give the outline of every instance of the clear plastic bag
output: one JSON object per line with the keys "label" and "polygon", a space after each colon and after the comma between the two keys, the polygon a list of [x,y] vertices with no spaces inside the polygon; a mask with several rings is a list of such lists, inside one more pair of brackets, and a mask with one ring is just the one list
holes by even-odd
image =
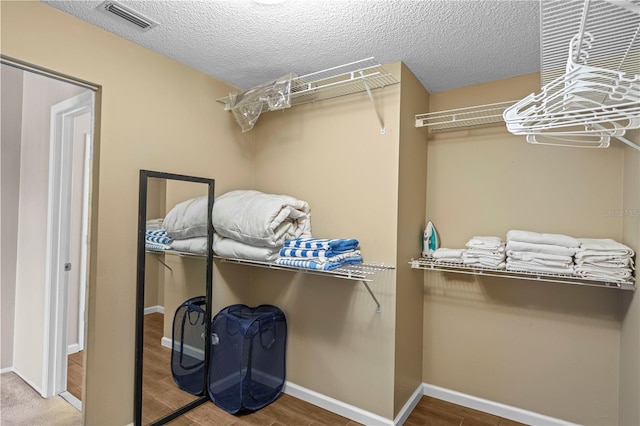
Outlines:
{"label": "clear plastic bag", "polygon": [[231,110],[243,133],[252,129],[262,111],[273,111],[291,107],[291,81],[294,75],[290,73],[271,82],[260,85],[246,91],[234,94],[230,94],[225,109]]}

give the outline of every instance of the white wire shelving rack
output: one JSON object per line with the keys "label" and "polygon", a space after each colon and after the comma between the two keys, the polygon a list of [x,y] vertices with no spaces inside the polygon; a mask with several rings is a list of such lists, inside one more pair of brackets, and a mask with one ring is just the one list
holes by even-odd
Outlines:
{"label": "white wire shelving rack", "polygon": [[[387,272],[395,269],[396,267],[379,264],[362,264],[346,265],[342,267],[326,271],[308,269],[291,266],[277,264],[274,262],[225,257],[214,255],[214,259],[222,262],[239,264],[256,267],[302,273],[362,282],[369,294],[376,304],[376,311],[381,313],[381,305],[368,284],[374,280],[376,274]],[[172,255],[191,258],[199,258],[204,259],[207,255],[169,250],[160,250],[146,249],[147,253],[158,255]],[[158,258],[159,262],[169,270],[174,270],[159,257]]]}
{"label": "white wire shelving rack", "polygon": [[536,281],[585,286],[635,291],[636,287],[633,282],[624,282],[610,281],[587,278],[566,274],[560,274],[540,273],[524,271],[514,271],[483,267],[479,267],[446,262],[437,262],[429,258],[419,258],[410,260],[411,269],[419,269],[427,271],[444,272],[482,276],[486,276]]}
{"label": "white wire shelving rack", "polygon": [[586,0],[578,1],[544,0],[540,2],[541,28],[541,65],[542,87],[539,93],[532,93],[505,111],[504,118],[509,132],[518,135],[524,135],[528,143],[580,148],[609,148],[611,138],[615,138],[633,148],[640,151],[640,145],[623,137],[626,130],[640,128],[640,0]]}
{"label": "white wire shelving rack", "polygon": [[[290,86],[289,101],[291,107],[366,91],[378,118],[382,135],[385,131],[384,121],[373,100],[371,91],[398,83],[397,79],[371,57],[338,66],[292,78]],[[231,109],[232,100],[239,92],[216,100],[224,104],[226,109]]]}
{"label": "white wire shelving rack", "polygon": [[[640,0],[586,0],[578,1],[556,0],[542,0],[540,4],[541,28],[541,85],[545,86],[564,75],[566,71],[568,46],[575,35],[588,32],[595,42],[590,45],[587,52],[576,52],[578,56],[584,59],[591,66],[618,71],[631,76],[640,76]],[[416,115],[416,127],[427,127],[431,133],[503,124],[505,119],[501,116],[504,110],[519,102],[514,100],[505,102],[467,107]],[[613,136],[636,149],[640,147],[620,136]],[[581,40],[578,45],[583,46]]]}
{"label": "white wire shelving rack", "polygon": [[595,41],[589,48],[587,63],[591,66],[624,72],[630,75],[640,74],[640,7],[640,0],[589,0],[577,1],[555,0],[542,0],[540,4],[541,28],[541,85],[546,85],[564,74],[567,61],[567,48],[575,35],[587,31],[592,35]]}
{"label": "white wire shelving rack", "polygon": [[428,113],[419,114],[415,116],[415,127],[427,127],[430,133],[458,130],[469,128],[473,128],[504,124],[503,115],[504,110],[515,103],[516,100],[459,108]]}

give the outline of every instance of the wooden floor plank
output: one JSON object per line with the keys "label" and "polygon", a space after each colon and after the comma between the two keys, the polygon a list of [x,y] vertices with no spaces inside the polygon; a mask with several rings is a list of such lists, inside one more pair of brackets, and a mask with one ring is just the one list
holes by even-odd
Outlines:
{"label": "wooden floor plank", "polygon": [[69,360],[67,368],[67,391],[77,398],[78,400],[82,400],[82,377],[83,371],[82,366],[70,361]]}
{"label": "wooden floor plank", "polygon": [[[276,401],[255,412],[232,415],[223,410],[210,401],[199,406],[169,423],[173,426],[209,426],[213,425],[236,426],[363,426],[356,422],[283,393]],[[164,319],[163,314],[155,313],[145,316],[145,326],[143,388],[143,423],[147,424],[162,417],[196,398],[178,388],[173,379],[170,366],[171,350],[161,345]],[[526,426],[520,423],[426,396],[423,396],[405,422],[405,426]],[[68,356],[68,390],[81,399],[82,371],[82,352]]]}
{"label": "wooden floor plank", "polygon": [[404,424],[410,426],[451,426],[455,425],[462,426],[526,426],[521,423],[506,419],[486,413],[427,396],[423,396]]}

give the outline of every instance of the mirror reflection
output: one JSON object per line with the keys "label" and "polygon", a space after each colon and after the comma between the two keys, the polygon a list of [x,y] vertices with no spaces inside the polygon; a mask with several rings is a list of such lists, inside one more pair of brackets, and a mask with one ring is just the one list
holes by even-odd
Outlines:
{"label": "mirror reflection", "polygon": [[207,302],[211,287],[211,254],[206,245],[210,241],[207,210],[209,203],[209,192],[213,193],[213,181],[204,183],[159,177],[166,174],[152,172],[145,179],[141,171],[140,215],[139,222],[138,244],[143,246],[143,260],[138,254],[138,316],[139,323],[137,346],[141,359],[136,358],[136,372],[140,382],[136,390],[136,424],[162,424],[207,400],[205,383],[207,363],[206,337],[211,315]]}

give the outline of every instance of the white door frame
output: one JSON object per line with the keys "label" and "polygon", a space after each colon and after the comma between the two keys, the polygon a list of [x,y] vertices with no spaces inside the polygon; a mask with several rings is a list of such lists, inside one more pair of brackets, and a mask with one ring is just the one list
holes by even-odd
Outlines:
{"label": "white door frame", "polygon": [[[72,155],[74,118],[87,113],[91,113],[91,126],[93,130],[94,114],[94,94],[91,89],[56,105],[51,108],[51,117],[47,230],[47,246],[45,296],[43,379],[43,396],[46,398],[54,396],[66,390],[67,360],[68,284],[68,276],[65,272],[65,264],[69,262],[69,245]],[[73,268],[81,265],[72,265]]]}
{"label": "white door frame", "polygon": [[[81,254],[80,274],[81,278],[79,297],[78,324],[78,350],[83,352],[85,345],[85,321],[86,299],[86,290],[88,283],[88,268],[89,234],[89,208],[90,176],[91,164],[93,149],[92,138],[92,134],[85,134],[84,145],[84,160],[82,213]],[[93,128],[93,114],[91,120],[91,128]]]}

